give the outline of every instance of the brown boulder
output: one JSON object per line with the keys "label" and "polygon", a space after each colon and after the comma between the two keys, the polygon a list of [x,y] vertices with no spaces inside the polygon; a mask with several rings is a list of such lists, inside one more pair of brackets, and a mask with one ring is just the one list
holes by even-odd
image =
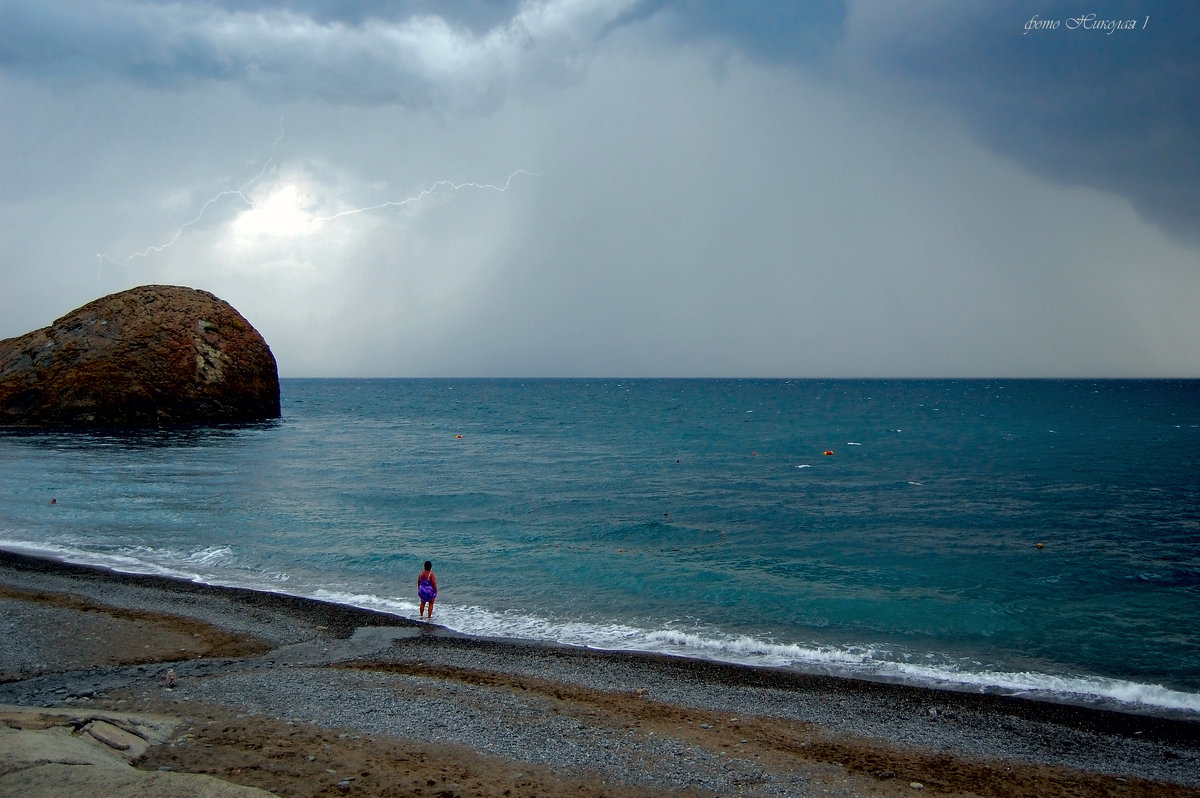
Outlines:
{"label": "brown boulder", "polygon": [[255,421],[280,417],[280,393],[276,360],[261,335],[228,303],[207,292],[185,287],[150,285],[102,297],[56,320],[51,326],[0,342],[0,425],[47,427],[140,427],[203,423]]}

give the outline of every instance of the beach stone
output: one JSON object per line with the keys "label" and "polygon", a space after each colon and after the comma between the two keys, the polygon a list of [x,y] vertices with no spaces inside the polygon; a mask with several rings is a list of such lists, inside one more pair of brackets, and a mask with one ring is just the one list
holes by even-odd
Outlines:
{"label": "beach stone", "polygon": [[[127,751],[119,751],[108,743],[100,746],[95,729],[102,724],[117,732],[124,731],[106,721],[91,721],[87,735],[73,733],[80,718],[67,711],[0,706],[0,795],[27,798],[89,798],[112,795],[152,795],[158,798],[266,798],[272,794],[260,789],[234,784],[209,775],[137,770],[126,759]],[[136,726],[154,743],[164,737],[174,725],[174,721],[156,716],[115,715],[110,718]]]}
{"label": "beach stone", "polygon": [[146,285],[97,299],[59,318],[49,326],[15,338],[0,340],[0,425],[34,427],[156,427],[189,424],[260,421],[280,417],[280,394],[276,360],[262,336],[228,303],[207,292],[180,286]]}
{"label": "beach stone", "polygon": [[205,774],[188,774],[156,771],[144,772],[129,766],[108,768],[50,763],[39,764],[24,770],[0,776],[0,794],[33,798],[94,798],[98,796],[153,796],[157,798],[271,798],[275,794],[256,788],[230,783]]}
{"label": "beach stone", "polygon": [[145,753],[149,746],[147,741],[119,727],[102,720],[96,720],[88,724],[84,729],[89,734],[97,740],[120,752],[128,759],[133,760]]}

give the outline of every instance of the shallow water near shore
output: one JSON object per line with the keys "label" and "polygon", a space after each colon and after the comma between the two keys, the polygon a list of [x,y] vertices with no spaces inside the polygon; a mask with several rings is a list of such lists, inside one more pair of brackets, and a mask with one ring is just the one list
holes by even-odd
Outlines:
{"label": "shallow water near shore", "polygon": [[999,691],[1162,714],[1200,715],[1200,381],[422,380],[283,380],[283,420],[252,426],[121,434],[0,432],[0,546],[111,568],[311,596],[416,617],[415,579],[423,560],[432,559],[439,579],[436,622],[467,633],[682,655],[971,690]]}

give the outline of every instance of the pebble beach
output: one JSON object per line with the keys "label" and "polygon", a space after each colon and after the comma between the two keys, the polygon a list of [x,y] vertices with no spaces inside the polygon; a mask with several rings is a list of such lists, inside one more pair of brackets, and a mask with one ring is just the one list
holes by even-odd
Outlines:
{"label": "pebble beach", "polygon": [[[26,739],[58,723],[63,742],[100,720],[146,740],[126,765],[137,779],[198,774],[187,795],[457,795],[1026,796],[1200,796],[1200,722],[1028,701],[1019,697],[958,693],[679,658],[466,637],[431,623],[298,597],[134,575],[0,551],[0,711],[6,731],[0,741],[0,795],[64,794],[73,767],[86,786],[87,768],[20,753]],[[158,718],[155,735],[138,732]]]}

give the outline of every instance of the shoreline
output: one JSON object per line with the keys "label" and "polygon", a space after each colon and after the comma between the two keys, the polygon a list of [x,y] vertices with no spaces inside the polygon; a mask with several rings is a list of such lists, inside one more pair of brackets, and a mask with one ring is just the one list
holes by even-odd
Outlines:
{"label": "shoreline", "polygon": [[[1097,696],[1073,699],[1069,693],[1058,697],[1048,692],[1019,692],[1005,688],[968,684],[936,685],[883,676],[816,671],[795,667],[756,664],[670,652],[639,649],[612,649],[553,641],[502,637],[462,632],[435,625],[445,633],[498,644],[554,647],[619,656],[662,658],[777,675],[779,679],[820,680],[878,686],[899,691],[909,690],[937,695],[962,695],[979,699],[1029,703],[1032,707],[1045,706],[1078,709],[1085,712],[1149,718],[1186,724],[1200,724],[1200,714],[1185,709],[1144,703],[1122,702]],[[429,624],[393,612],[264,588],[207,583],[173,575],[122,571],[106,565],[70,562],[37,552],[0,548],[0,568],[14,567],[35,572],[74,572],[81,576],[92,574],[102,579],[117,579],[130,583],[195,594],[218,591],[247,603],[278,608],[289,607],[298,614],[315,613],[324,617],[341,632],[359,626],[425,626]]]}
{"label": "shoreline", "polygon": [[[241,744],[197,751],[194,746],[160,745],[147,756],[168,758],[177,770],[210,762],[227,779],[243,776],[252,732],[273,740],[305,737],[285,760],[307,764],[306,745],[381,751],[348,785],[363,789],[403,749],[408,773],[436,771],[452,760],[478,780],[460,794],[503,795],[517,773],[528,783],[515,794],[538,791],[581,794],[685,794],[804,795],[828,788],[843,796],[911,793],[913,782],[932,795],[1104,795],[1119,787],[1123,794],[1200,796],[1200,722],[999,695],[951,691],[647,653],[606,651],[532,642],[475,638],[390,614],[307,598],[135,574],[0,551],[0,603],[4,608],[6,644],[0,654],[0,703],[186,713],[199,729],[199,710],[230,728],[246,728]],[[294,779],[258,768],[247,784],[296,796],[323,771]],[[96,650],[81,657],[85,629],[102,627]],[[176,690],[161,687],[167,666],[178,676]],[[168,641],[147,653],[150,641]],[[67,640],[54,629],[72,630]]]}

